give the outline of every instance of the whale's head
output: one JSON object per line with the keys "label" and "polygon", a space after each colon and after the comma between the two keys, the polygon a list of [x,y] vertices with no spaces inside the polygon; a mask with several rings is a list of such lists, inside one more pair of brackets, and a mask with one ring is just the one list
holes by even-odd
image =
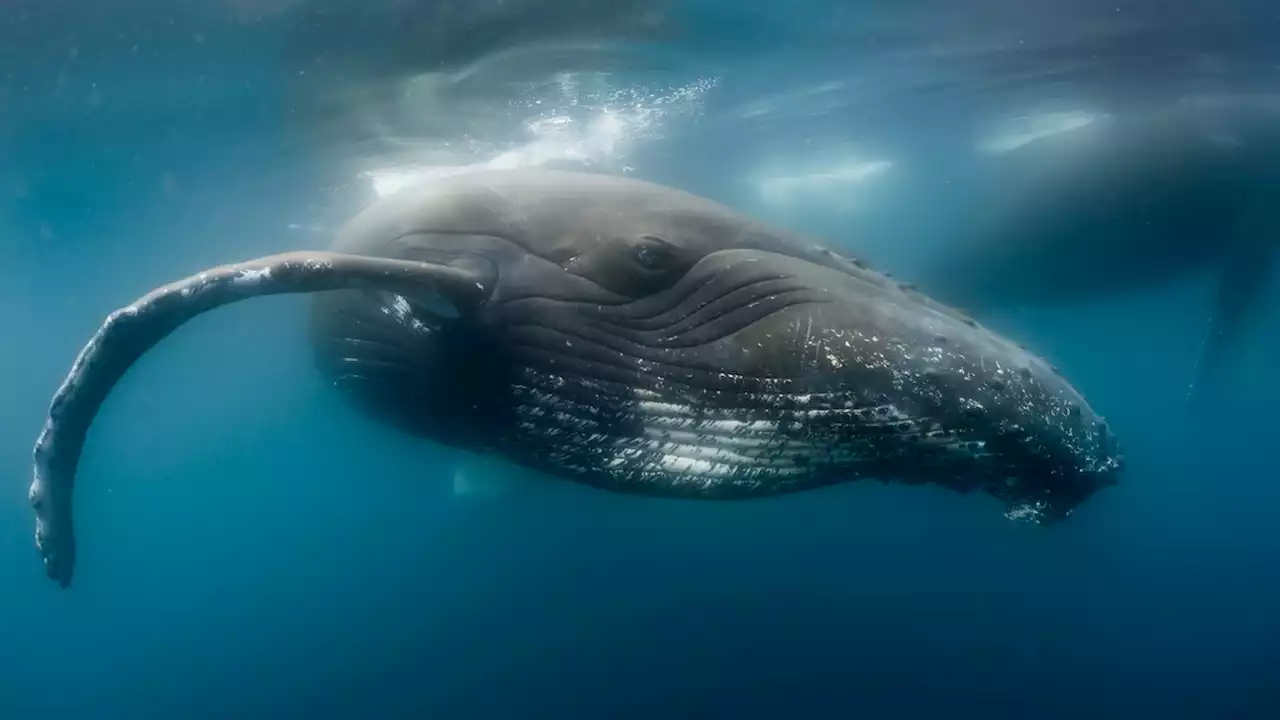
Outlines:
{"label": "whale's head", "polygon": [[440,441],[501,452],[536,468],[624,492],[718,498],[768,495],[864,477],[982,490],[1005,501],[1010,515],[1042,521],[1063,517],[1096,491],[1116,481],[1122,462],[1113,434],[1085,400],[1049,364],[963,315],[832,251],[696,196],[629,178],[551,171],[481,171],[405,190],[363,213],[340,235],[334,251],[439,263],[473,274],[485,292],[460,306],[447,298],[380,291],[341,291],[316,297],[313,341],[320,367],[352,400],[384,421]]}

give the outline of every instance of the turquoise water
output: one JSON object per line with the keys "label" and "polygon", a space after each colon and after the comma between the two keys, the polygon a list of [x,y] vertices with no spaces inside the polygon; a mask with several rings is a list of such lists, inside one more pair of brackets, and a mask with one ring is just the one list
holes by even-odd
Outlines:
{"label": "turquoise water", "polygon": [[103,316],[155,286],[211,265],[328,242],[329,233],[399,175],[483,164],[585,166],[685,187],[863,254],[907,278],[990,183],[969,150],[1010,118],[1034,112],[1112,111],[1195,92],[1270,96],[1278,22],[1266,3],[929,3],[797,4],[786,10],[740,3],[619,3],[607,12],[572,3],[473,5],[474,13],[316,2],[163,4],[129,0],[106,12],[67,2],[0,2],[0,307],[4,307],[0,402],[0,718],[598,718],[709,717],[1280,718],[1280,581],[1274,446],[1280,312],[1264,312],[1232,367],[1230,390],[1192,414],[1183,402],[1212,288],[1203,274],[1120,297],[1050,308],[1005,308],[982,318],[1050,358],[1110,420],[1130,461],[1125,483],[1095,496],[1069,522],[1046,530],[1007,523],[991,499],[868,483],[745,505],[690,504],[609,495],[470,459],[375,427],[332,396],[306,352],[303,298],[262,298],[198,318],[146,356],[116,389],[89,436],[77,491],[80,568],[69,591],[45,580],[32,540],[29,455],[54,389]]}

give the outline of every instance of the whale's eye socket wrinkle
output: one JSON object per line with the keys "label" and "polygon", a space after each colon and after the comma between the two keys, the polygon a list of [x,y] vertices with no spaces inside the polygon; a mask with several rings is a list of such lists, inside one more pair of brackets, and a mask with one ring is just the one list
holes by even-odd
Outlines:
{"label": "whale's eye socket wrinkle", "polygon": [[653,235],[643,235],[636,237],[622,237],[604,242],[584,253],[573,258],[565,267],[571,272],[591,280],[601,287],[625,297],[636,299],[659,293],[676,285],[697,261],[700,255],[669,240]]}
{"label": "whale's eye socket wrinkle", "polygon": [[632,248],[632,257],[636,264],[648,271],[659,272],[669,271],[680,264],[679,250],[666,241],[656,236],[647,235],[638,239]]}

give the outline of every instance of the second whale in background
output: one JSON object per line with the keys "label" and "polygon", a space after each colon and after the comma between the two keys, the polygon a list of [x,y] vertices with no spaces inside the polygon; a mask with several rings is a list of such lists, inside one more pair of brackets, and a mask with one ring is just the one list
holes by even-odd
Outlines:
{"label": "second whale in background", "polygon": [[971,215],[949,247],[933,258],[920,284],[944,301],[975,310],[1022,305],[1058,304],[1117,295],[1208,271],[1216,275],[1214,305],[1202,320],[1208,325],[1188,393],[1190,400],[1216,382],[1225,362],[1239,346],[1266,293],[1280,237],[1280,108],[1257,99],[1184,100],[1168,107],[1125,115],[1089,117],[1066,130],[1006,143],[991,162],[995,184],[989,200],[973,203]]}

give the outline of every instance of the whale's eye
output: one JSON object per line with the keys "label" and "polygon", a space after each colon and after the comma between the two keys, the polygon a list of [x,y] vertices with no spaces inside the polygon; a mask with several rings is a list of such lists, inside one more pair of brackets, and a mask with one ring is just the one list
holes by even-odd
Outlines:
{"label": "whale's eye", "polygon": [[666,290],[679,281],[698,258],[687,249],[659,237],[646,235],[642,236],[616,236],[600,243],[571,259],[565,266],[571,273],[587,278],[601,287],[623,296],[637,298]]}
{"label": "whale's eye", "polygon": [[676,248],[664,240],[653,236],[642,236],[631,249],[632,259],[639,265],[647,270],[658,272],[669,270],[679,264],[679,255]]}

